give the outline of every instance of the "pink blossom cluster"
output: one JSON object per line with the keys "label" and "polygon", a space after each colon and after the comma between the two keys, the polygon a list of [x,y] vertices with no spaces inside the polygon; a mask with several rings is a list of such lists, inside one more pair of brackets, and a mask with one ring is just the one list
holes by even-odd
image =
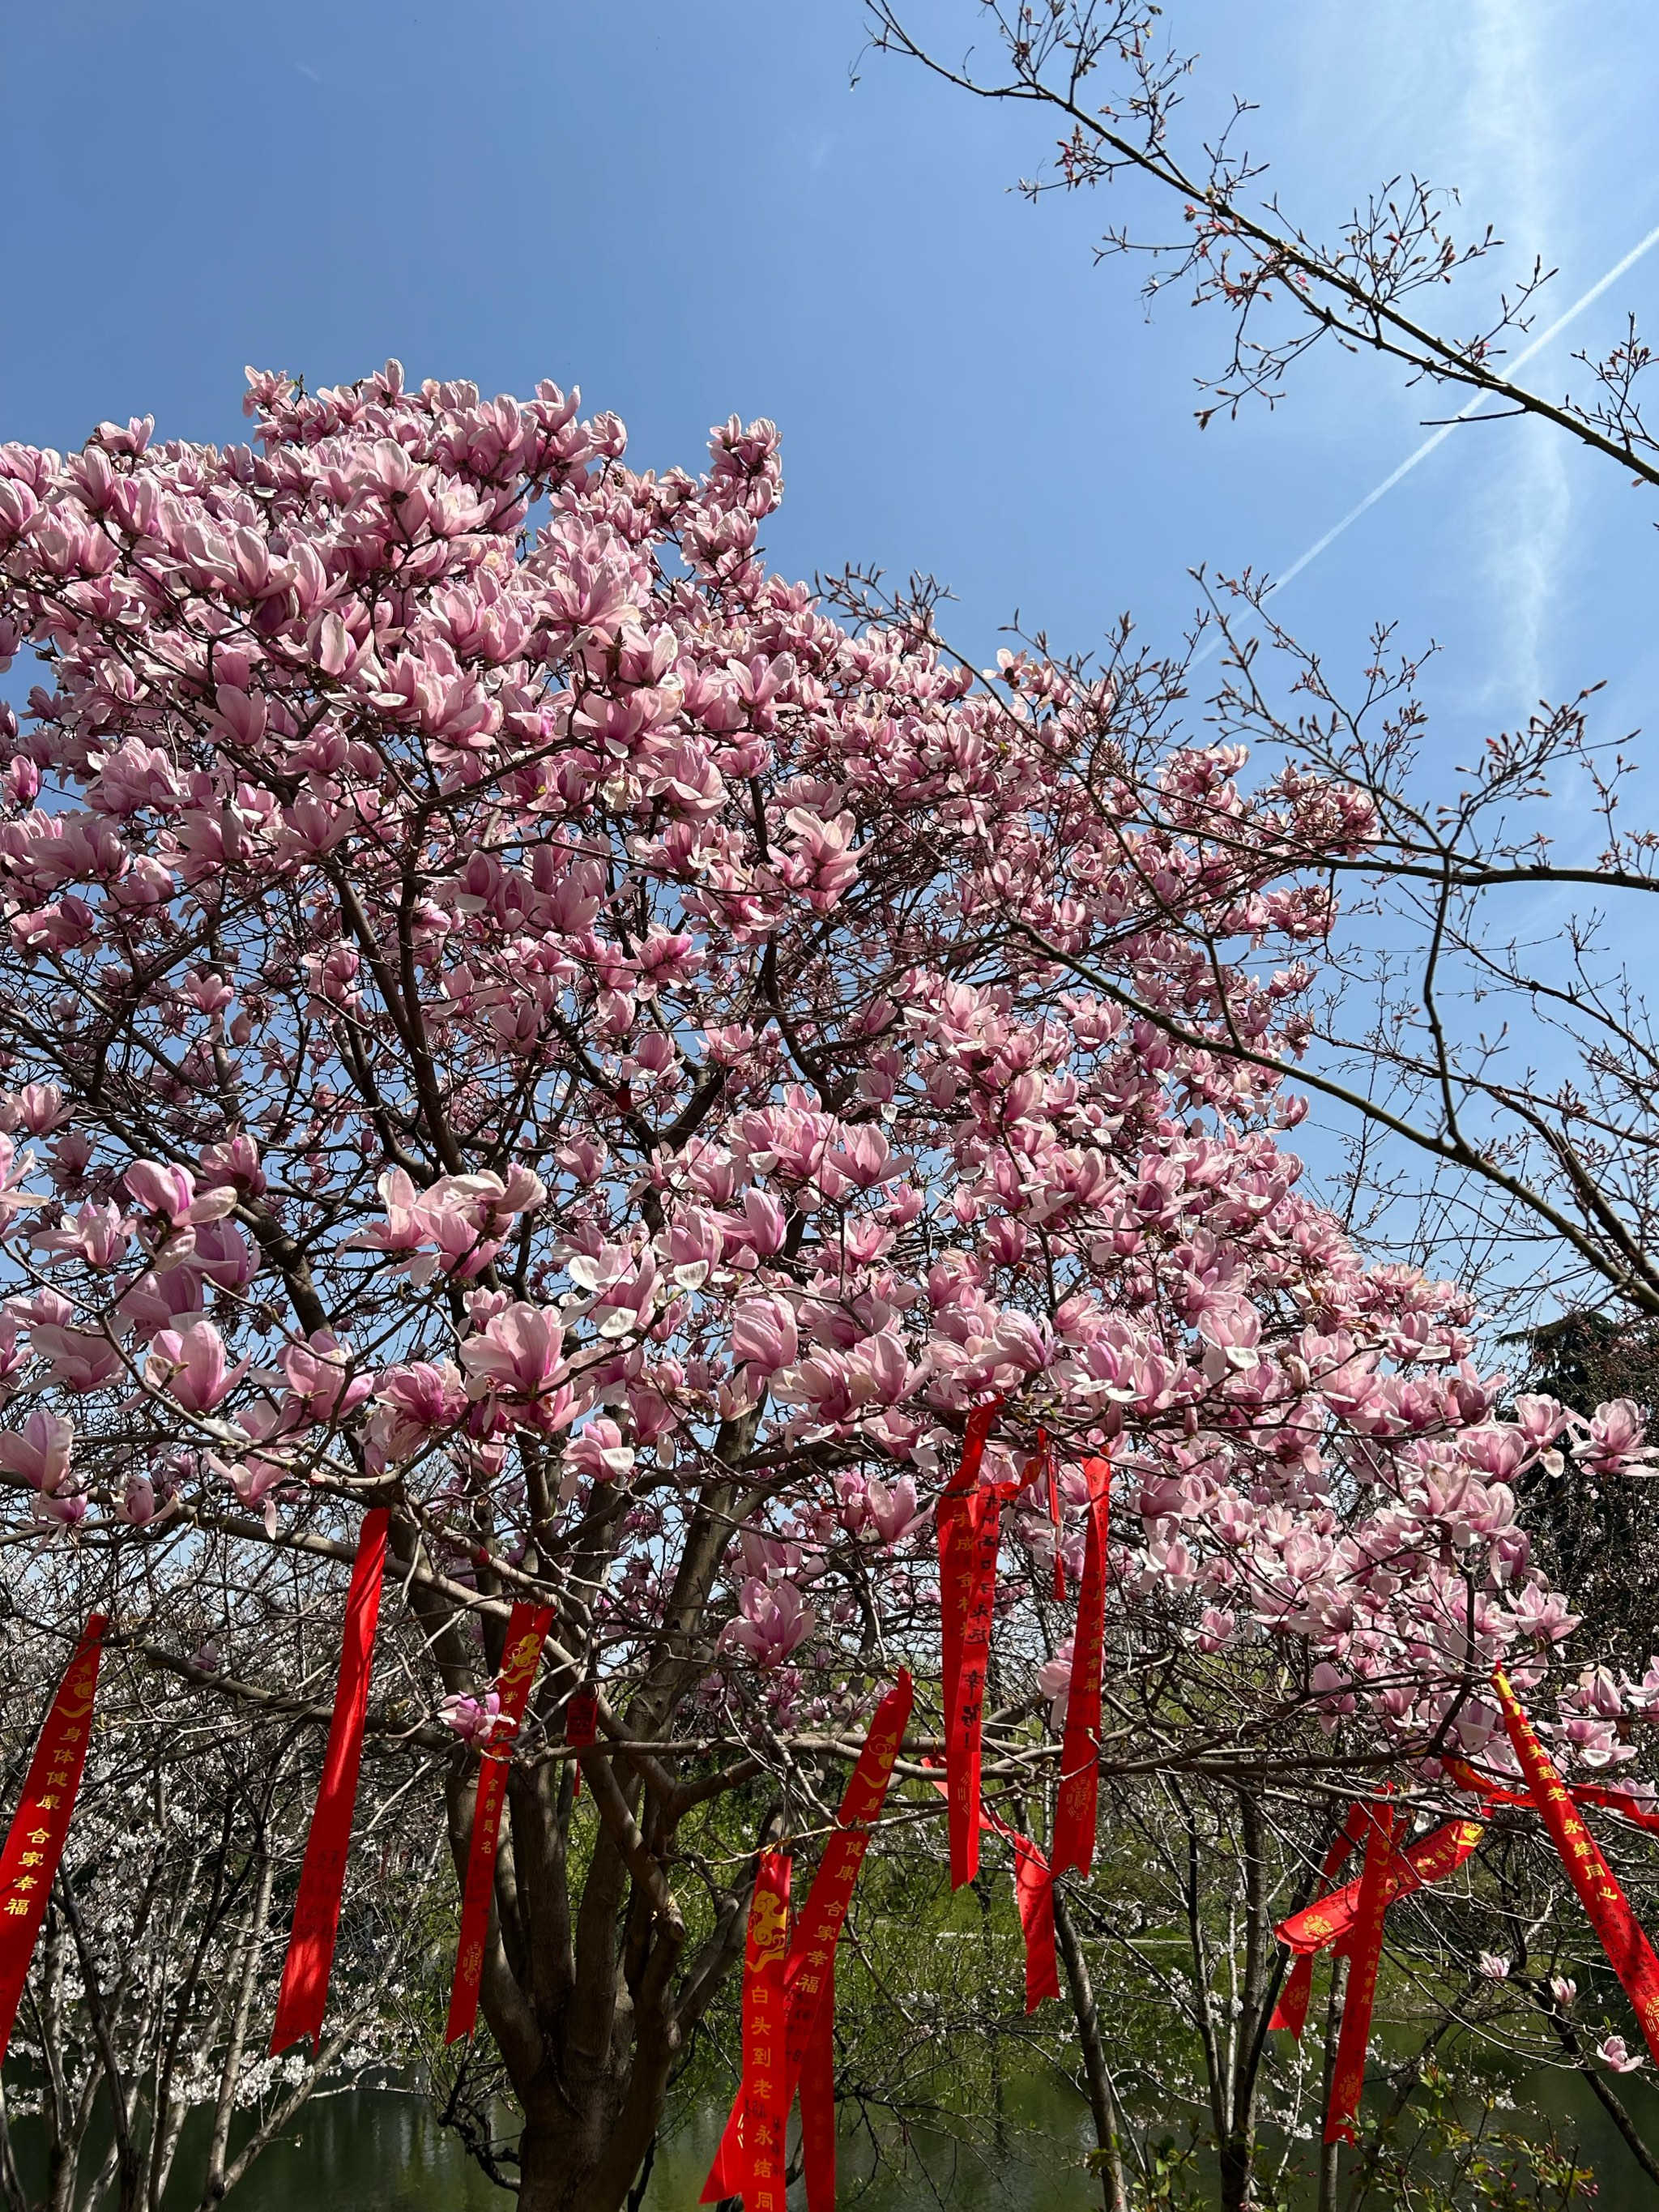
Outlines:
{"label": "pink blossom cluster", "polygon": [[[548,384],[525,403],[404,378],[398,366],[338,391],[251,376],[254,443],[218,451],[106,423],[77,454],[0,447],[0,643],[37,664],[27,712],[1,709],[2,1100],[0,1389],[29,1407],[0,1436],[0,1476],[42,1531],[112,1522],[130,1547],[187,1540],[178,1499],[262,1542],[370,1494],[404,1504],[454,1579],[491,1554],[547,1577],[568,1632],[636,1679],[680,1654],[665,1625],[694,1563],[713,1617],[699,1694],[817,1718],[857,1703],[874,1617],[918,1656],[938,1650],[930,1510],[973,1406],[1003,1401],[991,1477],[1014,1478],[1041,1424],[1067,1465],[1058,1537],[1035,1491],[1010,1510],[1000,1602],[1036,1621],[1054,1563],[1081,1571],[1085,1455],[1109,1450],[1118,1468],[1114,1586],[1209,1667],[1264,1638],[1301,1652],[1316,1708],[1422,1742],[1443,1724],[1479,1748],[1497,1725],[1477,1686],[1500,1656],[1527,1682],[1575,1624],[1531,1559],[1518,1485],[1565,1449],[1617,1481],[1654,1455],[1628,1404],[1576,1416],[1478,1369],[1467,1297],[1406,1267],[1368,1266],[1283,1146],[1301,1106],[1258,1066],[1188,1045],[1061,977],[1044,946],[1080,947],[1202,1033],[1226,1006],[1249,1042],[1294,1051],[1332,908],[1326,889],[1285,888],[1286,857],[1359,851],[1373,824],[1352,790],[1299,774],[1249,789],[1238,748],[1177,749],[1162,763],[1156,824],[1115,761],[1116,694],[1021,654],[980,678],[911,626],[849,628],[759,557],[782,477],[773,425],[721,425],[702,476],[629,468],[621,425]],[[1620,1759],[1620,1717],[1653,1699],[1604,1672],[1558,1726],[1583,1764]],[[451,1723],[477,1741],[490,1715],[459,1702]],[[1200,933],[1232,957],[1219,977],[1193,951]]]}

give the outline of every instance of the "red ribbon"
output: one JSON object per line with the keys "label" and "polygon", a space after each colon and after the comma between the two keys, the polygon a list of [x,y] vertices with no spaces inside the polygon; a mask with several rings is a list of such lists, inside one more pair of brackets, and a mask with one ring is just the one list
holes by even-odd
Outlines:
{"label": "red ribbon", "polygon": [[42,1728],[0,1858],[0,2059],[5,2056],[48,1899],[73,1814],[88,1748],[103,1637],[109,1625],[106,1615],[92,1614],[62,1677]]}
{"label": "red ribbon", "polygon": [[1384,1917],[1389,1898],[1390,1865],[1397,1814],[1394,1806],[1385,1802],[1371,1809],[1357,1910],[1348,1942],[1351,1966],[1323,2132],[1324,2142],[1354,2142],[1354,2125],[1360,2101],[1380,1960]]}
{"label": "red ribbon", "polygon": [[791,1866],[789,1856],[779,1850],[762,1851],[747,1925],[743,2008],[742,2151],[743,2196],[745,2212],[785,2212],[784,2135],[787,2110],[785,2091],[785,1965]]}
{"label": "red ribbon", "polygon": [[[829,2159],[830,2204],[834,2204],[833,1984],[835,1952],[872,1826],[884,1804],[893,1767],[912,1710],[914,1692],[910,1675],[905,1671],[878,1706],[838,1810],[836,1831],[830,1838],[791,1939],[785,1970],[784,2113],[800,2087],[809,2197],[812,2192],[814,2158],[811,2144],[816,2128],[818,2164]],[[737,2193],[742,2168],[744,2094],[740,2086],[700,2201],[708,2203]],[[816,2070],[811,2094],[820,2096],[826,2070],[832,2088],[827,2131],[821,2111],[808,2117],[808,2075]]]}
{"label": "red ribbon", "polygon": [[1631,1999],[1649,2050],[1659,2061],[1659,1962],[1580,1813],[1535,1734],[1502,1668],[1492,1675],[1507,1731],[1531,1793],[1572,1884],[1584,1906],[1611,1964]]}
{"label": "red ribbon", "polygon": [[1045,1428],[1039,1424],[1035,1449],[1028,1459],[1018,1482],[996,1486],[996,1495],[1005,1504],[1046,1478],[1048,1509],[1054,1538],[1053,1601],[1062,1603],[1066,1595],[1065,1566],[1061,1550],[1063,1524],[1057,1460]]}
{"label": "red ribbon", "polygon": [[1054,1870],[1036,1844],[987,1813],[982,1824],[1001,1834],[1015,1852],[1016,1903],[1025,1948],[1025,2012],[1031,2014],[1045,1998],[1060,1996],[1054,1906]]}
{"label": "red ribbon", "polygon": [[[1034,2011],[1044,1998],[1059,1996],[1054,1905],[1054,1872],[1036,1844],[1003,1821],[992,1809],[981,1806],[979,1826],[1000,1837],[1015,1852],[1016,1901],[1026,1952],[1025,1986],[1027,2014]],[[949,1795],[944,1784],[934,1784],[941,1795]]]}
{"label": "red ribbon", "polygon": [[343,1649],[322,1777],[311,1823],[285,1960],[270,2048],[274,2056],[306,2036],[319,2045],[338,1923],[357,1782],[386,1546],[388,1510],[381,1507],[364,1514],[347,1600]]}
{"label": "red ribbon", "polygon": [[806,2048],[799,2081],[801,2122],[801,2144],[806,2196],[806,2212],[836,2212],[836,2198],[835,2069],[833,2033],[834,1995],[834,1962],[832,1954]]}
{"label": "red ribbon", "polygon": [[975,1878],[978,1863],[981,1722],[994,1601],[1000,1505],[998,1491],[978,1483],[984,1448],[1000,1407],[996,1401],[969,1414],[958,1470],[938,1502],[936,1522],[940,1563],[943,1666],[951,1887],[958,1887]]}
{"label": "red ribbon", "polygon": [[1056,1875],[1071,1868],[1087,1876],[1096,1849],[1099,1741],[1102,1722],[1105,1580],[1109,1557],[1110,1465],[1104,1458],[1091,1458],[1084,1464],[1089,1492],[1089,1514],[1084,1572],[1074,1640],[1053,1842],[1053,1870]]}
{"label": "red ribbon", "polygon": [[501,1706],[496,1736],[482,1758],[476,1792],[456,1963],[445,2041],[450,2044],[471,2033],[476,2024],[510,1756],[510,1743],[522,1718],[553,1615],[552,1608],[517,1602],[512,1607],[496,1690]]}
{"label": "red ribbon", "polygon": [[[1269,2026],[1272,2030],[1288,2030],[1298,2042],[1304,2031],[1311,1990],[1315,1952],[1310,1949],[1300,1952],[1284,1985]],[[1319,1887],[1322,1896],[1329,1893],[1352,1848],[1363,1839],[1369,1816],[1365,1804],[1358,1802],[1351,1806],[1344,1826],[1329,1845],[1321,1868]]]}
{"label": "red ribbon", "polygon": [[[1474,1851],[1485,1831],[1482,1822],[1459,1819],[1440,1827],[1392,1856],[1384,1906],[1455,1871]],[[1362,1910],[1363,1878],[1347,1884],[1281,1923],[1277,1930],[1279,1940],[1294,1952],[1309,1956],[1329,1946],[1344,1948]],[[1355,1841],[1364,1833],[1367,1808],[1361,1807],[1362,1824]]]}
{"label": "red ribbon", "polygon": [[[1574,1803],[1607,1809],[1651,1832],[1659,1832],[1659,1810],[1641,1802],[1628,1792],[1595,1784],[1570,1784],[1568,1792]],[[1443,1753],[1440,1763],[1457,1786],[1491,1802],[1537,1809],[1530,1792],[1513,1790],[1494,1783],[1460,1759]]]}

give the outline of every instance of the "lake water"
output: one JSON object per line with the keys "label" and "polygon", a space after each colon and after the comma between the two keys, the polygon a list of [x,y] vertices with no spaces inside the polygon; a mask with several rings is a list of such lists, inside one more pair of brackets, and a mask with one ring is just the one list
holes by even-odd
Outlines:
{"label": "lake water", "polygon": [[[291,2140],[270,2146],[228,2203],[238,2212],[502,2212],[513,2200],[493,2187],[420,2098],[392,2091],[361,2090],[314,2100],[298,2117]],[[867,2212],[915,2212],[945,2200],[954,2212],[1099,2212],[1099,2186],[1081,2168],[1092,2139],[1085,2108],[1059,2083],[1030,2079],[1007,2086],[1008,2138],[1003,2151],[919,2136],[907,2160],[872,2175],[867,2146],[854,2141],[842,2145],[843,2199]],[[1578,2077],[1552,2070],[1522,2084],[1528,2098],[1597,2171],[1602,2205],[1624,2212],[1659,2212],[1659,2188],[1646,2180],[1604,2110]],[[696,2203],[726,2112],[708,2108],[665,2142],[653,2167],[644,2212],[684,2212]],[[1618,2086],[1651,2142],[1659,2142],[1659,2092],[1636,2078]],[[31,2172],[28,2123],[17,2129],[26,2182],[39,2182]],[[194,2204],[194,2191],[169,2191],[168,2203]],[[184,2160],[179,2179],[187,2183],[191,2165]]]}
{"label": "lake water", "polygon": [[[342,2205],[357,2212],[500,2212],[511,2200],[493,2188],[419,2100],[389,2092],[364,2091],[318,2100],[300,2115],[296,2142],[271,2147],[228,2203],[238,2212],[311,2212]],[[944,2197],[954,2212],[1099,2212],[1099,2186],[1081,2171],[1081,2158],[1092,2140],[1085,2108],[1057,2085],[1030,2083],[1009,2087],[1010,2139],[1003,2154],[921,2141],[909,2168],[876,2176],[857,2198],[861,2212],[916,2212]],[[1623,2212],[1659,2212],[1659,2190],[1643,2175],[1604,2110],[1577,2077],[1552,2071],[1525,2084],[1528,2096],[1597,2169],[1602,2205]],[[709,2110],[678,2134],[658,2156],[646,2202],[646,2212],[684,2212],[696,2205],[725,2114]],[[1659,2141],[1659,2094],[1638,2080],[1626,2080],[1619,2090],[1654,2141]],[[851,2142],[843,2148],[843,2176],[848,2185],[867,2173],[867,2152]]]}
{"label": "lake water", "polygon": [[[317,2212],[317,2208],[350,2207],[352,2212],[501,2212],[512,2199],[490,2186],[452,2134],[440,2129],[422,2100],[388,2092],[363,2091],[314,2102],[298,2117],[295,2141],[270,2147],[227,2203],[235,2212]],[[1003,2155],[931,2140],[920,2142],[909,2167],[876,2177],[857,2199],[862,2212],[901,2212],[936,2201],[928,2174],[958,2212],[1099,2212],[1099,2187],[1081,2171],[1082,2155],[1093,2142],[1085,2106],[1053,2091],[1047,2097],[1029,2088],[1023,2096],[1011,2090],[1008,2117],[1016,2131]],[[726,2115],[710,2109],[659,2151],[645,2203],[645,2212],[686,2212],[696,2204]],[[851,2142],[842,2148],[842,2178],[849,2185],[868,2173],[868,2151]],[[1042,2131],[1037,2142],[1023,2131],[1035,2126]]]}

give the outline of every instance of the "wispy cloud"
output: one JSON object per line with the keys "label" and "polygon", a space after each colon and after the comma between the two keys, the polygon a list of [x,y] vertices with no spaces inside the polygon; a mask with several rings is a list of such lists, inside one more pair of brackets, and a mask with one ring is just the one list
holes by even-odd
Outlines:
{"label": "wispy cloud", "polygon": [[[1463,118],[1473,159],[1469,183],[1478,203],[1498,210],[1510,279],[1564,247],[1553,190],[1557,165],[1540,0],[1472,0],[1468,32],[1470,72]],[[1502,641],[1488,704],[1504,714],[1527,710],[1545,690],[1548,635],[1570,520],[1571,501],[1565,461],[1559,439],[1536,423],[1507,433],[1501,466],[1489,471],[1477,512],[1477,544]]]}
{"label": "wispy cloud", "polygon": [[[1475,0],[1463,143],[1474,148],[1480,173],[1469,180],[1476,205],[1502,204],[1510,269],[1526,268],[1551,245],[1564,259],[1568,241],[1551,236],[1557,218],[1550,182],[1560,151],[1549,137],[1547,64],[1542,60],[1537,0]],[[1482,498],[1478,546],[1505,639],[1491,690],[1502,712],[1528,711],[1542,693],[1545,641],[1571,518],[1570,489],[1560,441],[1547,425],[1521,424]],[[1281,592],[1489,402],[1477,392],[1278,574],[1264,596]],[[1547,319],[1504,362],[1507,373],[1518,375],[1659,243],[1656,224],[1597,279]],[[1213,632],[1195,659],[1206,661],[1222,642]]]}

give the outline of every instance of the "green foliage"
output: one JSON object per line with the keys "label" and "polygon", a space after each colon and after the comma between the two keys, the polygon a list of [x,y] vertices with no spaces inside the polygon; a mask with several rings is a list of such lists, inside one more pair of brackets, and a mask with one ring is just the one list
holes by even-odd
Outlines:
{"label": "green foliage", "polygon": [[1357,2163],[1370,2203],[1405,2212],[1508,2212],[1508,2208],[1535,2208],[1535,2212],[1559,2212],[1598,2195],[1594,2171],[1562,2146],[1553,2131],[1540,2139],[1495,2124],[1499,2100],[1491,2094],[1472,2095],[1472,2079],[1431,2062],[1419,2069],[1413,2096],[1363,2131]]}

